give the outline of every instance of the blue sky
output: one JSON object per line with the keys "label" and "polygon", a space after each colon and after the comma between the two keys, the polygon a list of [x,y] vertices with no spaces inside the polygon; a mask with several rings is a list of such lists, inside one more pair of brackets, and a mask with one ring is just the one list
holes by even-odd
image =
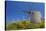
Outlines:
{"label": "blue sky", "polygon": [[23,11],[32,10],[32,11],[37,10],[41,12],[43,18],[44,16],[44,3],[39,3],[29,2],[25,2],[13,1],[7,1],[6,6],[6,20],[11,20],[16,19],[14,20],[20,19],[18,20],[23,20],[23,15],[26,19],[26,15],[27,14],[23,13]]}

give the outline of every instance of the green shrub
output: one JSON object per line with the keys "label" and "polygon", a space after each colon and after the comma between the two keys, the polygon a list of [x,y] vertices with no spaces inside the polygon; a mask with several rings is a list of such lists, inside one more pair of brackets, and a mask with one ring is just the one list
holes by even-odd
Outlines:
{"label": "green shrub", "polygon": [[30,21],[17,21],[19,22],[12,23],[6,26],[6,29],[9,30],[13,30],[24,29],[29,29],[40,28],[44,28],[44,24],[45,25],[43,20],[41,23],[37,24],[35,24]]}

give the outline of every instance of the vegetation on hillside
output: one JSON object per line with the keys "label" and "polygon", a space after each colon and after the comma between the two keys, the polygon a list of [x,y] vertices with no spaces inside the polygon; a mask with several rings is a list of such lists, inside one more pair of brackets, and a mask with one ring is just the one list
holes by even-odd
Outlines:
{"label": "vegetation on hillside", "polygon": [[19,21],[17,22],[6,25],[6,30],[17,30],[28,29],[33,29],[40,28],[44,28],[44,24],[45,25],[43,20],[41,23],[37,24],[33,23],[30,21]]}

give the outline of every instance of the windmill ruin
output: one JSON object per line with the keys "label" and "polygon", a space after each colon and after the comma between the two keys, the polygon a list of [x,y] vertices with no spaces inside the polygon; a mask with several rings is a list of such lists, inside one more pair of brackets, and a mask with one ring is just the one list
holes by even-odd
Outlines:
{"label": "windmill ruin", "polygon": [[30,17],[30,21],[32,21],[34,23],[40,23],[41,21],[41,15],[40,11],[26,11],[26,14],[27,12],[29,19]]}

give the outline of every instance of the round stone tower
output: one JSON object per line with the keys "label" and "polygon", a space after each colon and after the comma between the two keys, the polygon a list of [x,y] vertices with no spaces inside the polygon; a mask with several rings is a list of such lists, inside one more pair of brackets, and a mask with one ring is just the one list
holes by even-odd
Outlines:
{"label": "round stone tower", "polygon": [[40,11],[32,11],[31,16],[31,21],[34,23],[40,23],[41,21],[41,15]]}

